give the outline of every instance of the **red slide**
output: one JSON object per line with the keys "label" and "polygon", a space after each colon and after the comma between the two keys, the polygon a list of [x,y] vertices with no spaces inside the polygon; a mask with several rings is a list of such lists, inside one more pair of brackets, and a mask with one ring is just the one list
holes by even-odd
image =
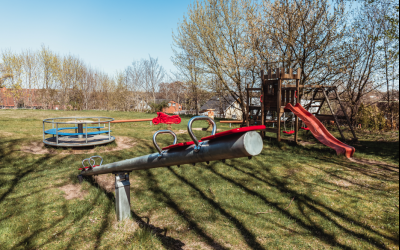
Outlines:
{"label": "red slide", "polygon": [[308,127],[315,138],[325,145],[335,150],[338,155],[343,154],[348,158],[351,158],[355,152],[355,148],[352,147],[342,142],[333,136],[317,118],[306,110],[298,103],[293,107],[290,103],[286,105],[285,109],[289,109],[305,123]]}

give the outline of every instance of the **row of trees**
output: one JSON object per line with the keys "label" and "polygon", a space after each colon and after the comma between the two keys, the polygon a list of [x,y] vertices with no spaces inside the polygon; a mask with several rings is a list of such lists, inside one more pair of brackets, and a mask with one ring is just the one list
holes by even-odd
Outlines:
{"label": "row of trees", "polygon": [[100,109],[108,107],[114,108],[117,105],[118,95],[111,96],[106,93],[112,92],[119,93],[118,87],[114,79],[103,73],[89,67],[79,58],[71,55],[65,56],[60,56],[44,46],[43,45],[40,51],[33,51],[27,50],[20,53],[15,53],[11,51],[4,51],[1,56],[2,62],[2,72],[6,77],[2,85],[7,88],[6,98],[12,98],[15,104],[23,102],[24,106],[30,107],[39,105],[41,107],[47,109],[58,105],[62,108],[89,109],[95,108]]}
{"label": "row of trees", "polygon": [[242,110],[246,110],[245,99],[245,88],[249,83],[251,87],[260,86],[260,70],[270,68],[299,68],[303,69],[301,81],[301,85],[336,85],[350,108],[351,117],[355,118],[364,95],[372,91],[386,87],[388,109],[395,98],[393,92],[398,86],[398,2],[390,0],[368,1],[356,2],[358,7],[351,8],[348,1],[340,0],[333,1],[325,0],[265,0],[261,1],[243,0],[198,0],[191,5],[187,14],[179,25],[177,32],[173,34],[174,42],[174,54],[173,61],[186,81],[201,89],[204,83],[216,93],[231,94],[241,105]]}
{"label": "row of trees", "polygon": [[15,107],[19,106],[30,107],[38,106],[45,109],[53,109],[56,105],[60,109],[75,109],[80,110],[84,109],[119,110],[127,111],[132,110],[143,112],[158,104],[159,99],[174,100],[189,109],[197,109],[210,95],[204,88],[193,92],[192,84],[178,81],[179,76],[170,76],[156,58],[141,59],[136,61],[113,77],[87,66],[80,58],[71,55],[60,56],[43,45],[40,51],[27,50],[17,53],[10,51],[4,51],[1,55],[2,62],[0,66],[0,88],[7,87],[7,92],[0,96],[0,106],[4,104],[1,97],[11,98]]}
{"label": "row of trees", "polygon": [[[44,46],[38,51],[24,51],[18,54],[8,51],[2,52],[2,79],[0,83],[9,89],[8,93],[17,103],[23,95],[25,107],[35,102],[42,104],[43,108],[50,108],[57,104],[62,108],[85,109],[130,110],[144,111],[158,99],[172,99],[184,105],[186,109],[199,111],[199,107],[214,94],[221,98],[231,96],[239,102],[246,114],[246,86],[255,87],[260,84],[260,70],[271,68],[302,68],[301,85],[332,85],[338,87],[349,108],[350,115],[354,119],[365,95],[374,90],[386,91],[386,109],[388,118],[393,113],[398,85],[398,2],[391,0],[357,1],[357,8],[349,6],[349,2],[344,0],[265,0],[261,1],[245,0],[196,0],[190,7],[186,15],[173,35],[173,45],[174,55],[171,59],[179,71],[175,75],[168,74],[155,57],[136,61],[113,77],[87,66],[81,59],[71,55],[60,56]],[[29,89],[28,95],[23,93],[21,89]]]}

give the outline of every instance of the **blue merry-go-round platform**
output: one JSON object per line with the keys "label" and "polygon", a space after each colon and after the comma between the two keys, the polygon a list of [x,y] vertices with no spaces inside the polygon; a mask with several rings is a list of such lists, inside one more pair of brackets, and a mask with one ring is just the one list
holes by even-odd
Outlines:
{"label": "blue merry-go-round platform", "polygon": [[83,147],[107,144],[115,140],[115,137],[111,136],[111,123],[115,119],[107,117],[62,117],[58,118],[50,118],[43,120],[43,143],[47,145],[59,147]]}

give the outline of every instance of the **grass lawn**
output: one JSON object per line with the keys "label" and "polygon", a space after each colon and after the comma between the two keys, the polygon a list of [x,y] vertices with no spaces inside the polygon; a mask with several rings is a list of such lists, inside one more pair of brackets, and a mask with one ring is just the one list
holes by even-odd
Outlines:
{"label": "grass lawn", "polygon": [[[399,249],[399,135],[393,132],[379,133],[360,132],[360,143],[355,144],[357,159],[367,161],[367,165],[352,162],[341,156],[336,156],[334,151],[322,145],[295,146],[265,140],[263,153],[251,160],[245,158],[204,164],[136,171],[131,173],[131,207],[133,219],[122,222],[116,221],[114,198],[114,193],[105,187],[104,180],[110,180],[108,184],[113,185],[113,176],[105,175],[102,182],[91,178],[79,185],[76,178],[82,159],[92,156],[85,150],[73,155],[71,150],[58,149],[46,154],[33,154],[23,151],[23,147],[42,140],[42,122],[43,118],[74,116],[106,116],[118,119],[152,118],[155,114],[95,111],[81,111],[0,110],[0,249],[237,249]],[[150,126],[149,122],[112,124],[113,136],[133,138],[135,145],[130,148],[118,151],[109,151],[115,144],[94,149],[104,158],[104,164],[156,152],[151,140],[154,132],[160,129],[166,129],[166,125]],[[183,118],[181,124],[171,126],[174,131],[185,130],[189,118]],[[172,142],[171,135],[160,135],[160,145],[165,146]],[[68,199],[69,187],[79,193],[76,199]],[[177,142],[189,141],[188,133],[180,133]],[[217,123],[219,129],[228,130],[230,125]],[[208,135],[207,131],[194,131],[198,137]],[[206,122],[200,121],[193,127],[206,127]]]}

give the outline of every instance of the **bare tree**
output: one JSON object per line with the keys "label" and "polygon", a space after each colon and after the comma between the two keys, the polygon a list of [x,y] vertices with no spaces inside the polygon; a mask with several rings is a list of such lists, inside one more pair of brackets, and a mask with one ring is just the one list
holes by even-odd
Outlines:
{"label": "bare tree", "polygon": [[134,110],[141,112],[145,111],[147,103],[146,92],[144,76],[144,69],[143,60],[139,60],[141,61],[133,61],[131,65],[126,69],[126,80],[128,85],[128,89],[132,92],[131,106],[132,105]]}
{"label": "bare tree", "polygon": [[55,98],[57,93],[56,88],[56,80],[58,75],[59,65],[59,60],[58,56],[43,45],[42,44],[42,48],[38,55],[41,71],[42,86],[41,97],[41,102],[45,105],[44,108],[51,108],[54,104]]}
{"label": "bare tree", "polygon": [[5,87],[5,83],[6,79],[12,77],[12,75],[13,74],[9,73],[9,69],[8,71],[6,67],[3,63],[0,63],[0,88],[4,88]]}
{"label": "bare tree", "polygon": [[142,63],[143,65],[143,71],[144,85],[146,90],[149,94],[149,96],[155,104],[156,100],[156,93],[157,93],[159,89],[159,85],[163,80],[166,76],[166,72],[162,66],[158,63],[158,59],[157,58],[153,58],[149,55],[149,59],[143,59]]}
{"label": "bare tree", "polygon": [[[394,110],[396,109],[394,104],[394,100],[396,97],[394,93],[396,87],[394,83],[398,79],[398,70],[399,50],[398,29],[393,30],[393,19],[387,17],[392,17],[396,15],[396,14],[392,12],[396,9],[391,5],[392,1],[388,0],[382,0],[375,3],[369,3],[374,4],[374,8],[376,12],[376,18],[378,23],[380,23],[383,31],[381,36],[376,38],[381,41],[381,45],[379,48],[383,54],[383,58],[384,60],[382,66],[383,73],[385,77],[386,89],[386,109],[387,117],[390,121],[390,127],[395,129],[395,125]],[[397,9],[397,20],[398,18],[398,7]],[[397,27],[398,25],[398,19],[397,21]],[[397,69],[395,73],[395,68]]]}
{"label": "bare tree", "polygon": [[367,94],[374,90],[380,89],[385,84],[384,79],[381,74],[382,64],[384,58],[379,49],[380,43],[378,38],[383,34],[383,29],[381,25],[377,20],[378,14],[377,9],[365,3],[356,14],[354,21],[348,32],[347,37],[342,48],[342,63],[340,79],[335,83],[342,91],[341,95],[345,100],[350,108],[351,118],[353,122],[363,98]]}
{"label": "bare tree", "polygon": [[226,90],[240,105],[243,111],[246,109],[245,101],[245,87],[247,82],[255,83],[257,80],[258,71],[255,67],[254,53],[251,46],[247,46],[248,35],[246,31],[247,26],[246,19],[246,13],[249,8],[254,8],[251,4],[250,0],[206,0],[202,1],[196,1],[190,8],[187,14],[179,25],[177,32],[173,34],[174,46],[174,64],[190,79],[195,81],[193,71],[197,74],[215,75],[223,85]]}
{"label": "bare tree", "polygon": [[27,50],[22,52],[23,62],[23,68],[25,75],[25,85],[28,89],[27,93],[23,96],[27,99],[25,104],[26,104],[32,108],[35,96],[34,88],[35,89],[36,89],[37,79],[37,69],[38,65],[37,58],[37,53],[34,52],[30,50]]}
{"label": "bare tree", "polygon": [[5,86],[9,88],[6,94],[8,97],[12,97],[14,104],[14,108],[17,108],[20,100],[22,99],[23,93],[22,91],[23,87],[23,78],[22,80],[23,72],[23,59],[21,55],[15,54],[10,51],[5,51],[2,55],[2,59],[5,66],[4,68],[8,77],[5,82]]}

